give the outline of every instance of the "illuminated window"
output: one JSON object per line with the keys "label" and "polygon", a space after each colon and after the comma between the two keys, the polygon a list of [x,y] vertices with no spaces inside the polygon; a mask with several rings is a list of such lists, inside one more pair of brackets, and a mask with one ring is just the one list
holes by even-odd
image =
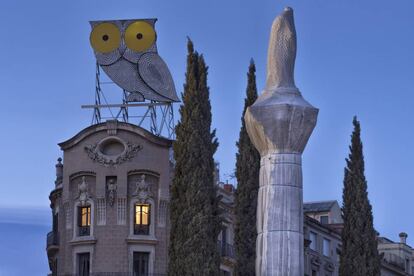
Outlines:
{"label": "illuminated window", "polygon": [[136,204],[134,208],[135,209],[134,224],[134,234],[137,235],[148,235],[149,233],[150,219],[150,205],[148,204]]}
{"label": "illuminated window", "polygon": [[91,215],[91,207],[89,206],[84,206],[82,207],[78,207],[78,220],[79,236],[86,236],[90,235]]}

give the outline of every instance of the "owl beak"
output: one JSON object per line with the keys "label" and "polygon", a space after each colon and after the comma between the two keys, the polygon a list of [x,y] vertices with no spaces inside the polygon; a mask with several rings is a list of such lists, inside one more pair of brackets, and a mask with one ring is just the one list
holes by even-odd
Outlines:
{"label": "owl beak", "polygon": [[120,54],[123,55],[125,52],[127,47],[126,47],[125,43],[121,43],[121,44],[118,49],[119,49]]}

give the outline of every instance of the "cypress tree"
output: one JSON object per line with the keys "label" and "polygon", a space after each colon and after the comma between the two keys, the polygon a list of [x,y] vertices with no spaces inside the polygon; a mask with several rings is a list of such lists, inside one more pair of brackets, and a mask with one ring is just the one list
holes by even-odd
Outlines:
{"label": "cypress tree", "polygon": [[219,275],[220,258],[217,246],[217,238],[221,228],[221,220],[219,216],[218,200],[214,180],[214,164],[213,155],[218,146],[215,131],[211,131],[211,107],[209,97],[209,89],[207,85],[207,68],[203,56],[194,51],[193,43],[188,39],[188,48],[186,82],[184,86],[183,103],[179,110],[181,117],[176,127],[176,140],[173,145],[174,155],[176,162],[174,176],[171,189],[171,221],[168,274],[172,276],[190,275],[211,276]]}
{"label": "cypress tree", "polygon": [[373,219],[372,208],[368,199],[367,184],[364,173],[364,166],[363,147],[360,135],[360,124],[355,116],[353,122],[354,129],[351,138],[350,152],[346,162],[346,167],[344,171],[343,205],[342,207],[344,226],[342,233],[342,251],[340,257],[340,262],[339,275],[344,276],[375,276],[380,275],[380,260],[377,248],[376,232],[373,225]]}
{"label": "cypress tree", "polygon": [[243,112],[241,118],[242,124],[239,135],[239,140],[236,144],[238,148],[238,152],[236,155],[236,168],[237,188],[235,196],[235,234],[234,238],[236,258],[235,274],[239,276],[248,276],[255,275],[256,239],[257,232],[256,225],[257,193],[258,194],[259,183],[260,155],[252,143],[247,133],[244,118],[247,107],[253,104],[257,98],[256,78],[255,73],[255,65],[253,60],[251,60],[247,77],[247,82],[246,95]]}

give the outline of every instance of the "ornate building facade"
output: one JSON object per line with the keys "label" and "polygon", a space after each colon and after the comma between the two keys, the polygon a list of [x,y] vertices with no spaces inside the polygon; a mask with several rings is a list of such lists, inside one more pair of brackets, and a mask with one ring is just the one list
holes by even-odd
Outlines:
{"label": "ornate building facade", "polygon": [[167,268],[167,242],[169,238],[168,208],[169,204],[169,187],[171,180],[171,165],[169,160],[171,141],[154,135],[135,125],[113,121],[94,125],[83,130],[70,139],[59,144],[63,154],[63,165],[61,158],[56,166],[56,176],[55,188],[50,194],[53,222],[52,230],[47,237],[47,253],[52,275],[77,275],[81,276],[96,275],[165,275]]}
{"label": "ornate building facade", "polygon": [[[51,276],[63,275],[90,276],[160,276],[167,275],[169,228],[169,188],[171,184],[173,165],[170,161],[171,140],[159,137],[135,125],[116,121],[107,122],[90,126],[59,145],[63,153],[63,161],[60,157],[56,166],[56,175],[55,188],[50,194],[53,222],[52,231],[47,234],[47,253]],[[220,206],[223,212],[223,228],[218,238],[217,247],[221,256],[221,276],[232,276],[235,263],[233,244],[234,227],[234,187],[229,184],[217,183],[218,187],[217,192],[221,199]]]}

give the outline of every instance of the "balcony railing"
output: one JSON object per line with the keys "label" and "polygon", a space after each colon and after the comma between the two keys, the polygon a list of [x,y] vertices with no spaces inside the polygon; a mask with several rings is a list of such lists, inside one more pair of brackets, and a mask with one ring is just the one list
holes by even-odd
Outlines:
{"label": "balcony railing", "polygon": [[[167,276],[167,274],[147,273],[142,273],[124,272],[94,272],[87,275],[92,276]],[[80,276],[82,275],[76,274],[61,274],[64,276]]]}
{"label": "balcony railing", "polygon": [[135,224],[134,227],[134,234],[137,235],[148,235],[149,233],[149,225],[139,225]]}
{"label": "balcony railing", "polygon": [[47,234],[47,248],[49,248],[49,247],[54,245],[55,246],[59,245],[59,237],[58,232],[57,232],[52,231]]}
{"label": "balcony railing", "polygon": [[405,263],[404,259],[397,255],[390,253],[386,253],[385,256],[385,260],[390,264],[403,270],[405,270]]}
{"label": "balcony railing", "polygon": [[79,226],[79,236],[89,236],[90,234],[90,226]]}
{"label": "balcony railing", "polygon": [[222,257],[234,258],[235,257],[234,250],[234,246],[230,244],[226,243],[221,242],[223,241],[218,241],[217,245],[221,256]]}

